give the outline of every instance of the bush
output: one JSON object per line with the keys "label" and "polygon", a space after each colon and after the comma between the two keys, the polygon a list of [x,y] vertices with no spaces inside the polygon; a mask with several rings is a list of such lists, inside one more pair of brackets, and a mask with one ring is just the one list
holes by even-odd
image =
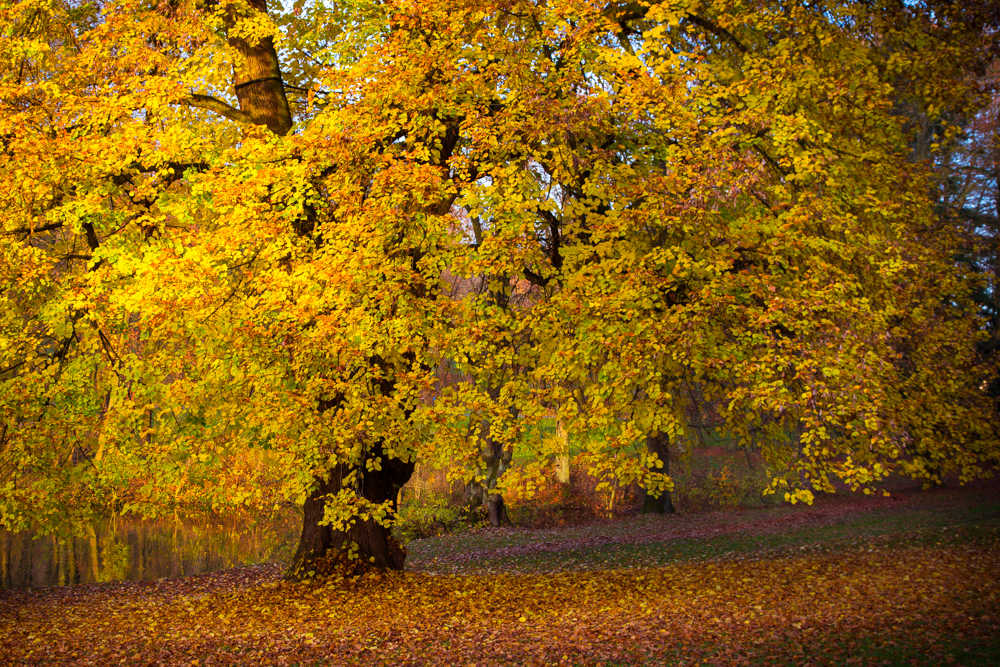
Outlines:
{"label": "bush", "polygon": [[740,507],[758,507],[780,503],[781,499],[774,495],[764,496],[763,491],[771,480],[771,471],[759,460],[750,468],[743,453],[717,453],[713,455],[692,455],[672,466],[672,478],[675,485],[672,499],[679,510],[706,509],[734,509]]}
{"label": "bush", "polygon": [[465,529],[481,521],[485,516],[485,508],[470,517],[466,509],[458,505],[446,495],[434,494],[425,494],[423,498],[408,499],[400,507],[392,533],[403,545],[415,539],[438,536],[451,532]]}
{"label": "bush", "polygon": [[[588,475],[586,469],[575,460],[571,468],[571,483],[564,485],[556,483],[554,471],[543,466],[540,484],[529,494],[520,494],[515,486],[505,496],[509,518],[516,527],[542,528],[573,523],[583,523],[637,514],[643,502],[644,492],[636,483],[598,489],[600,480]],[[718,446],[702,449],[680,457],[670,464],[673,482],[672,501],[679,511],[710,509],[731,509],[779,504],[783,501],[778,495],[763,496],[762,492],[771,479],[771,473],[758,456],[749,457],[740,449]],[[486,507],[477,508],[470,515],[462,490],[447,482],[443,470],[420,469],[405,490],[393,534],[403,544],[415,539],[433,537],[486,524]]]}

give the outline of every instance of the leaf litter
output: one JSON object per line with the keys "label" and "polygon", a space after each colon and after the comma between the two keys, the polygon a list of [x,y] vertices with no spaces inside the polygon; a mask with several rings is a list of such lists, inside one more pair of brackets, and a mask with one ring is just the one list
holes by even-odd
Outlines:
{"label": "leaf litter", "polygon": [[[280,565],[253,566],[182,579],[85,585],[0,593],[0,665],[638,665],[790,665],[909,664],[996,665],[1000,614],[1000,521],[995,486],[977,493],[924,494],[878,503],[828,501],[813,507],[630,520],[550,531],[482,531],[411,543],[411,572],[369,574],[296,583],[284,582]],[[647,568],[619,553],[616,568],[599,559],[559,570],[560,554],[599,550],[607,545],[661,545],[696,545],[688,551],[673,551],[674,561]],[[725,538],[739,543],[758,538],[758,548],[719,554],[698,548]],[[767,540],[775,536],[811,538],[775,545]],[[535,564],[505,569],[499,565],[520,560]],[[473,547],[458,549],[463,539]]]}

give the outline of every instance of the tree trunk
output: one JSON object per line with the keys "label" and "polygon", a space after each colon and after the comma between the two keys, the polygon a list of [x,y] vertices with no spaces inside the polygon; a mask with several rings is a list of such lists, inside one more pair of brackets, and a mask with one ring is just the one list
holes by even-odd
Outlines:
{"label": "tree trunk", "polygon": [[[324,566],[330,567],[331,554],[341,557],[343,548],[356,544],[358,558],[367,566],[372,565],[379,568],[402,570],[406,551],[392,538],[390,530],[372,520],[358,521],[345,530],[336,530],[324,524],[326,495],[336,494],[344,488],[342,481],[350,475],[351,467],[340,463],[314,480],[314,486],[303,507],[303,529],[297,550],[287,574],[288,578],[299,578],[310,572],[321,572]],[[233,83],[240,109],[253,123],[265,126],[276,135],[282,136],[288,133],[293,123],[286,96],[278,57],[272,37],[266,37],[254,43],[234,34],[240,15],[231,9],[225,18],[229,45],[239,54],[241,62],[236,65]],[[399,490],[412,476],[415,464],[394,459],[382,452],[381,470],[358,469],[355,476],[357,495],[375,504],[391,500],[394,510]],[[391,366],[376,355],[371,361],[388,374],[379,384],[383,396],[391,395],[394,391]],[[315,220],[314,210],[307,205],[301,220],[296,223],[295,230],[302,236],[312,233]],[[267,13],[267,0],[247,0],[252,12]],[[321,401],[320,411],[334,407],[337,401]]]}
{"label": "tree trunk", "polygon": [[97,534],[93,524],[87,524],[87,529],[89,548],[89,555],[90,567],[92,575],[92,581],[96,583],[102,581],[100,570],[99,561]]}
{"label": "tree trunk", "polygon": [[14,536],[6,530],[0,531],[0,588],[5,589],[9,589],[13,588],[13,566],[12,557]]}
{"label": "tree trunk", "polygon": [[[275,135],[284,136],[292,128],[292,120],[282,79],[280,65],[272,37],[266,37],[253,44],[240,37],[229,36],[228,43],[242,58],[241,68],[234,72],[234,89],[239,102],[240,110],[248,114],[253,123],[267,126]],[[266,14],[266,0],[248,0],[251,8]],[[239,17],[231,10],[226,20],[227,30],[231,31]]]}
{"label": "tree trunk", "polygon": [[[494,438],[489,420],[483,418],[480,428],[480,457],[485,466],[485,476],[481,482],[472,481],[468,494],[471,510],[485,505],[487,509],[487,516],[492,526],[497,527],[511,524],[503,497],[496,488],[497,482],[510,465],[514,453],[508,448],[504,447],[504,443]],[[499,386],[488,388],[487,393],[495,401],[499,399],[501,391]],[[509,407],[508,411],[513,421],[518,418],[519,410],[515,407]]]}
{"label": "tree trunk", "polygon": [[[673,506],[670,492],[665,490],[657,498],[647,491],[645,495],[641,514],[672,514],[676,511]],[[655,453],[664,464],[662,470],[663,474],[669,474],[669,437],[665,434],[657,431],[650,434],[647,438],[647,448],[650,453]]]}
{"label": "tree trunk", "polygon": [[[502,495],[496,488],[497,481],[509,466],[512,459],[512,452],[506,451],[501,442],[497,442],[488,432],[482,439],[481,457],[486,469],[484,479],[480,481],[471,481],[467,489],[467,501],[469,513],[473,514],[480,508],[485,506],[487,511],[487,518],[492,526],[497,527],[511,524]],[[484,422],[483,428],[489,428]]]}
{"label": "tree trunk", "polygon": [[495,527],[500,527],[504,525],[512,525],[507,512],[505,502],[502,495],[498,493],[493,493],[488,496],[487,504],[488,512],[488,517],[491,525]]}
{"label": "tree trunk", "polygon": [[[302,578],[310,572],[324,573],[329,566],[329,552],[334,551],[338,558],[351,543],[357,544],[357,555],[360,566],[384,569],[403,570],[406,551],[392,536],[389,528],[380,525],[373,520],[358,521],[346,530],[335,530],[329,525],[322,524],[325,513],[325,496],[338,493],[343,487],[342,481],[351,471],[345,463],[333,467],[326,479],[318,478],[316,486],[307,499],[303,508],[303,528],[298,547],[286,577],[293,579]],[[414,464],[383,456],[381,470],[364,470],[359,472],[357,494],[374,503],[381,503],[392,499],[394,511],[398,490],[408,481],[414,470]]]}
{"label": "tree trunk", "polygon": [[568,432],[562,419],[558,419],[556,423],[556,437],[559,442],[560,450],[556,456],[556,475],[558,483],[563,484],[570,484],[569,451],[569,437]]}
{"label": "tree trunk", "polygon": [[66,586],[66,572],[65,547],[64,542],[53,535],[52,539],[54,552],[54,558],[56,578],[60,586]]}

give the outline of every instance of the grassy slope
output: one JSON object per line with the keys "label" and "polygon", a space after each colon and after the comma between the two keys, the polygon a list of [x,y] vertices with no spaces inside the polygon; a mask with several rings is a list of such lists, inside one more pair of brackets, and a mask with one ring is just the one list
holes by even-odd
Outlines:
{"label": "grassy slope", "polygon": [[411,543],[407,574],[295,585],[279,583],[276,567],[247,568],[185,579],[0,593],[0,664],[291,664],[505,664],[936,665],[1000,665],[1000,499],[996,484],[969,489],[897,494],[889,499],[828,498],[812,506],[643,518],[550,530],[484,530]]}

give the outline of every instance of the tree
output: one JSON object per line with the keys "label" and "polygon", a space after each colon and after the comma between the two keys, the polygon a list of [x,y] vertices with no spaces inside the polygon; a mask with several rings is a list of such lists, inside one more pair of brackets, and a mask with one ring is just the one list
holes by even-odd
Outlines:
{"label": "tree", "polygon": [[[945,466],[971,476],[975,463],[995,457],[995,436],[983,414],[982,371],[969,347],[958,353],[952,342],[976,331],[966,280],[946,259],[957,242],[954,226],[942,228],[931,213],[927,173],[907,160],[910,136],[893,110],[892,83],[923,81],[909,99],[925,109],[959,108],[974,96],[961,82],[971,58],[961,45],[976,38],[954,25],[941,32],[927,15],[906,8],[876,13],[857,5],[778,3],[749,15],[676,13],[677,7],[619,7],[614,17],[625,52],[590,77],[616,92],[618,120],[576,160],[581,213],[570,223],[595,229],[561,266],[564,287],[541,330],[573,332],[551,357],[551,373],[584,379],[596,366],[598,381],[580,402],[594,429],[609,428],[622,447],[634,447],[645,435],[683,430],[682,385],[693,382],[722,407],[729,430],[744,441],[761,434],[767,459],[784,473],[773,488],[787,487],[787,497],[809,500],[813,489],[832,490],[831,475],[861,487],[899,465],[918,475],[936,474],[920,464],[929,450]],[[631,424],[622,424],[619,412],[641,395],[648,399]],[[932,86],[918,67],[938,67]],[[671,32],[658,18],[687,28]],[[553,311],[564,323],[552,325]]]}
{"label": "tree", "polygon": [[[304,503],[304,527],[292,574],[314,571],[341,548],[380,567],[401,568],[405,555],[389,531],[397,493],[419,460],[476,460],[485,441],[493,464],[519,442],[519,416],[534,420],[554,404],[572,427],[597,433],[587,460],[658,492],[670,487],[659,442],[685,430],[683,388],[695,383],[739,437],[757,432],[791,499],[830,487],[830,474],[864,486],[902,463],[918,445],[969,477],[997,458],[997,441],[970,344],[977,322],[966,281],[948,257],[954,230],[935,227],[925,166],[911,162],[888,83],[920,66],[936,73],[916,100],[964,99],[962,64],[979,41],[927,39],[924,9],[849,3],[716,4],[473,3],[432,0],[416,8],[392,3],[296,4],[287,12],[258,0],[112,1],[99,5],[27,0],[3,7],[0,173],[6,183],[0,282],[0,469],[0,519],[7,527],[49,527],[107,509],[153,515],[178,506],[266,508],[286,498]],[[482,370],[478,388],[441,392],[434,371],[446,357]],[[490,279],[487,298],[444,299],[446,274]],[[534,284],[540,296],[515,316],[499,306],[516,278]],[[491,424],[478,438],[456,438],[447,421],[468,411]],[[482,234],[471,244],[458,219],[480,220]],[[905,59],[886,46],[906,41]]]}

